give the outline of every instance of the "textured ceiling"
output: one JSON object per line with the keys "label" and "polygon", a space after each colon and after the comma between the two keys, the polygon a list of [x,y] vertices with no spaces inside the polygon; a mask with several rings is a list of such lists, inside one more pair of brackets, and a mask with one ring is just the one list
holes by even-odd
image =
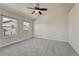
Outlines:
{"label": "textured ceiling", "polygon": [[[34,19],[40,16],[39,14],[31,14],[33,10],[27,9],[27,7],[34,7],[35,5],[35,3],[5,3],[7,4],[3,4],[11,8],[21,12],[33,18]],[[69,12],[74,5],[74,3],[69,3],[71,4],[67,3],[40,3],[40,7],[44,7],[49,9],[48,10],[46,13],[46,11],[42,11],[43,15],[44,15],[48,12],[55,10],[57,8],[59,8],[63,6],[65,8],[66,12]]]}

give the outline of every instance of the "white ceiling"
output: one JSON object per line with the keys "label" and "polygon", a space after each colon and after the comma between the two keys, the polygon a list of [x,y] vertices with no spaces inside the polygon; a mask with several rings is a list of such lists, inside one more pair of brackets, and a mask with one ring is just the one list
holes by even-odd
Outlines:
{"label": "white ceiling", "polygon": [[[35,5],[35,3],[5,3],[7,4],[3,4],[11,8],[21,12],[33,18],[34,19],[40,16],[39,14],[31,14],[33,10],[27,9],[27,7],[34,7]],[[52,10],[52,11],[59,7],[64,6],[66,11],[67,11],[67,12],[71,10],[71,9],[74,5],[74,3],[69,3],[71,4],[67,3],[40,3],[40,7],[43,7],[48,9],[48,11],[47,12],[45,11],[42,12],[43,14],[44,15],[48,12]]]}

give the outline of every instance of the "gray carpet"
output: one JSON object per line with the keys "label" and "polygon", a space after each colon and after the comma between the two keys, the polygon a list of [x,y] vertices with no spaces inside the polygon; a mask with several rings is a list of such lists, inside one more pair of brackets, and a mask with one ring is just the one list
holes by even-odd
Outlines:
{"label": "gray carpet", "polygon": [[78,55],[75,51],[68,43],[59,41],[52,40],[40,39],[36,38],[32,38],[32,39],[27,40],[20,42],[19,42],[15,44],[10,45],[5,47],[0,48],[0,56],[78,56],[79,54]]}

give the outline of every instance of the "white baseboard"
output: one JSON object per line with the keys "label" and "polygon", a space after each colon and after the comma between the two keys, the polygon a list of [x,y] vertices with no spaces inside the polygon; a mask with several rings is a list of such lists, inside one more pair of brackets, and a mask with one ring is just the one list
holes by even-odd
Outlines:
{"label": "white baseboard", "polygon": [[63,38],[63,36],[51,38],[44,37],[40,35],[34,35],[34,37],[39,38],[50,40],[54,40],[58,41],[69,42],[64,39],[66,38]]}
{"label": "white baseboard", "polygon": [[31,39],[32,37],[33,36],[29,36],[21,38],[16,38],[12,40],[10,39],[9,38],[7,42],[6,39],[1,40],[3,41],[0,40],[0,47],[2,47],[13,44],[24,40]]}

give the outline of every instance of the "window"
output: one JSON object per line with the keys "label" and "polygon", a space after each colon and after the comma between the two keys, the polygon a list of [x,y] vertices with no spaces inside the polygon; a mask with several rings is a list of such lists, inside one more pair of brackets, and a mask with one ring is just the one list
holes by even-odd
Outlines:
{"label": "window", "polygon": [[29,30],[30,28],[30,23],[25,21],[23,23],[23,30]]}
{"label": "window", "polygon": [[16,33],[17,20],[12,18],[4,17],[2,18],[2,22],[3,32],[4,36],[11,35],[17,34]]}

